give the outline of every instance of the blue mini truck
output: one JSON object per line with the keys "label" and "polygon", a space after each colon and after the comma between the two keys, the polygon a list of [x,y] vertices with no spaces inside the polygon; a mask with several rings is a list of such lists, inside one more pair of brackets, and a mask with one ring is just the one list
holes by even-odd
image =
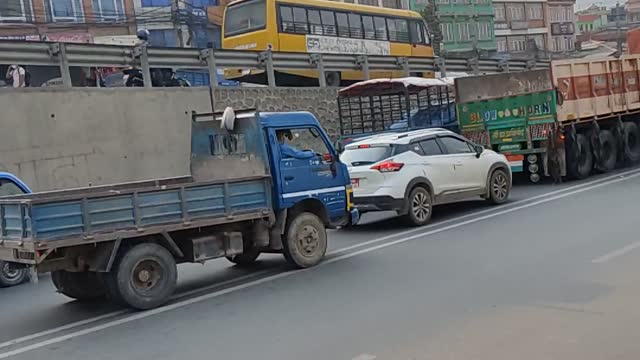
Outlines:
{"label": "blue mini truck", "polygon": [[[329,138],[313,115],[305,112],[274,113],[234,112],[229,107],[222,117],[216,114],[193,114],[191,137],[191,176],[42,193],[18,195],[0,199],[0,260],[25,264],[37,273],[52,272],[52,281],[59,292],[75,299],[90,300],[104,297],[137,309],[149,309],[165,303],[176,288],[177,263],[200,262],[223,257],[240,266],[252,264],[261,253],[283,253],[286,261],[295,267],[306,268],[319,264],[327,249],[326,228],[357,223],[359,216],[351,202],[352,193],[346,166],[340,162]],[[283,132],[296,146],[310,148],[305,159],[288,157],[282,153]]]}

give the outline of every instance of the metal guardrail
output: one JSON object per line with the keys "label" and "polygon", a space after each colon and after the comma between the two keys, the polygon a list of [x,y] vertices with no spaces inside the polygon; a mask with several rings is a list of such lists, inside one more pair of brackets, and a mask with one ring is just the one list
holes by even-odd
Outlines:
{"label": "metal guardrail", "polygon": [[482,59],[406,57],[354,55],[291,53],[267,51],[262,52],[246,51],[180,48],[162,48],[148,47],[143,45],[135,47],[107,45],[31,42],[0,41],[0,64],[15,64],[49,66],[59,66],[64,87],[71,87],[70,67],[139,67],[143,72],[146,87],[151,87],[150,68],[159,67],[202,69],[208,69],[211,86],[217,86],[217,69],[222,68],[260,69],[266,71],[269,86],[276,86],[275,70],[318,70],[320,86],[326,86],[325,73],[330,72],[355,70],[364,72],[364,78],[368,79],[371,71],[402,71],[406,77],[415,72],[438,71],[442,73],[457,72],[487,73],[517,71],[549,67],[549,61],[502,60]]}

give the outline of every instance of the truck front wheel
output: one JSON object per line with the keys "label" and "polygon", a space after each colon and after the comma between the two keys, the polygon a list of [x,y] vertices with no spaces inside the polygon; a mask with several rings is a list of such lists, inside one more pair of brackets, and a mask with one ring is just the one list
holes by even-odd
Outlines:
{"label": "truck front wheel", "polygon": [[95,272],[70,272],[63,270],[59,270],[51,273],[51,279],[58,292],[70,298],[82,301],[89,301],[103,298],[106,294],[105,287],[100,274]]}
{"label": "truck front wheel", "polygon": [[109,292],[110,297],[115,301],[137,309],[144,310],[156,307],[165,303],[175,290],[177,279],[177,269],[175,260],[167,249],[155,243],[142,243],[127,250],[119,256],[111,271],[105,275],[105,279]]}
{"label": "truck front wheel", "polygon": [[25,267],[18,264],[9,263],[9,262],[0,261],[0,287],[8,287],[18,285],[26,281],[28,274],[28,269]]}
{"label": "truck front wheel", "polygon": [[327,248],[327,240],[326,229],[323,222],[317,215],[308,212],[304,212],[299,214],[289,223],[283,243],[284,256],[289,263],[298,268],[306,268],[311,267],[319,263],[325,255]]}

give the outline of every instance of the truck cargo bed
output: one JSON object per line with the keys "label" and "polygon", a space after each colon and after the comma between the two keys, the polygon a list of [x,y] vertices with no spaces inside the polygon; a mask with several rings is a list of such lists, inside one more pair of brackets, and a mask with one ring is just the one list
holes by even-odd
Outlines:
{"label": "truck cargo bed", "polygon": [[76,244],[80,242],[97,242],[218,224],[224,222],[248,220],[267,217],[271,210],[270,176],[257,176],[232,180],[204,182],[184,182],[185,179],[165,179],[153,182],[151,186],[140,187],[133,183],[122,186],[115,185],[107,187],[79,189],[9,197],[0,200],[0,241],[4,247],[32,250]]}

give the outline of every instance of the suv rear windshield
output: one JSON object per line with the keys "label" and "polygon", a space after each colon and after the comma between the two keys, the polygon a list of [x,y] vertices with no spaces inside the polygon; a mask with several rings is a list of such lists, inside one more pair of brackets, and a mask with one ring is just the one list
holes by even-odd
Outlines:
{"label": "suv rear windshield", "polygon": [[388,144],[384,146],[375,146],[364,148],[360,148],[346,149],[340,157],[341,161],[347,165],[356,166],[361,166],[373,164],[392,156],[394,148]]}

